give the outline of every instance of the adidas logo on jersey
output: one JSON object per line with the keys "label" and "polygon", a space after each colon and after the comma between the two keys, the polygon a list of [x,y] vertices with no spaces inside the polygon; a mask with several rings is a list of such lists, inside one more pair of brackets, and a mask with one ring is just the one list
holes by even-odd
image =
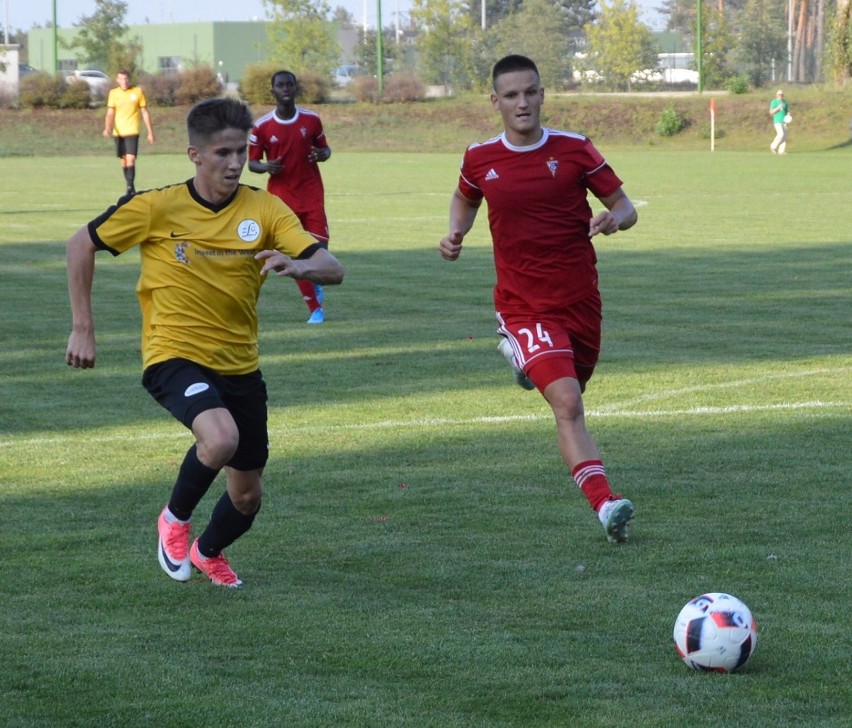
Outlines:
{"label": "adidas logo on jersey", "polygon": [[500,178],[496,171],[492,168],[491,167],[485,177],[485,181],[492,181]]}

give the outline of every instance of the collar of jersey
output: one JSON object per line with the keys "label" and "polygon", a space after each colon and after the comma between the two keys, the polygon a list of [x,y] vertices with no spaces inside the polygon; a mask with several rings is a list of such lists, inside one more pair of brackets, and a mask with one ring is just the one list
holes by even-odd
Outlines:
{"label": "collar of jersey", "polygon": [[287,125],[295,123],[298,118],[300,114],[300,110],[297,106],[293,117],[289,119],[284,119],[277,115],[277,109],[273,109],[272,113],[275,121],[283,125]]}
{"label": "collar of jersey", "polygon": [[214,212],[218,212],[224,209],[231,203],[238,193],[240,188],[243,185],[238,185],[236,189],[232,195],[221,203],[214,204],[200,196],[195,187],[193,179],[189,179],[186,184],[190,195],[196,203]]}
{"label": "collar of jersey", "polygon": [[515,146],[508,141],[505,131],[501,134],[502,143],[510,150],[517,152],[527,152],[536,150],[542,147],[547,141],[549,134],[548,128],[542,126],[542,135],[539,141],[531,145]]}

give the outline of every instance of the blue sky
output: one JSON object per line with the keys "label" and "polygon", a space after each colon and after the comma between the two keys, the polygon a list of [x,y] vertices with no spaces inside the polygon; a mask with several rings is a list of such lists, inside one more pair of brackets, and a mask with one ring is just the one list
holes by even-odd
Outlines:
{"label": "blue sky", "polygon": [[[127,0],[128,12],[125,21],[129,24],[207,21],[248,21],[265,18],[264,0]],[[42,25],[52,19],[54,0],[0,0],[2,4],[2,21],[7,19],[10,29],[28,29],[37,23]],[[80,17],[91,15],[95,7],[95,0],[56,0],[58,23],[60,27],[67,27],[76,23]],[[365,8],[364,0],[328,0],[332,8],[342,6],[351,12],[360,23],[366,11],[368,26],[375,26],[376,14],[376,0],[368,0]],[[398,12],[405,18],[411,4],[411,0],[382,0],[382,25],[392,25]],[[637,0],[643,12],[643,21],[654,29],[661,29],[662,25],[652,7],[659,4],[659,0]]]}

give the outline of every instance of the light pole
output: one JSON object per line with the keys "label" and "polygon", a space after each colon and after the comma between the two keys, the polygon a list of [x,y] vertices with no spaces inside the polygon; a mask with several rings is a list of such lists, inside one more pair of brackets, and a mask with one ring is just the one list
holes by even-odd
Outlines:
{"label": "light pole", "polygon": [[377,73],[378,93],[379,99],[383,94],[383,49],[382,26],[381,0],[377,0],[376,42],[377,50]]}
{"label": "light pole", "polygon": [[696,25],[696,43],[695,54],[696,68],[698,76],[697,89],[698,93],[703,93],[703,41],[702,18],[703,9],[702,8],[702,0],[697,0]]}
{"label": "light pole", "polygon": [[59,73],[58,46],[57,0],[53,0],[52,6],[53,18],[52,38],[53,42],[53,50],[54,74]]}

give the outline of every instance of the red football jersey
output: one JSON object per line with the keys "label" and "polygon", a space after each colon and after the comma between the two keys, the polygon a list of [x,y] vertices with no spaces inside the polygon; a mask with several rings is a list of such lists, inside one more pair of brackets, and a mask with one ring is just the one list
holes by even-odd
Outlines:
{"label": "red football jersey", "polygon": [[509,144],[504,134],[468,148],[462,162],[458,190],[469,200],[486,199],[493,245],[497,282],[494,291],[495,308],[502,313],[542,313],[558,310],[597,289],[596,255],[588,234],[592,212],[587,199],[587,190],[597,197],[605,197],[617,191],[623,184],[589,139],[579,134],[544,128],[541,140],[534,145],[518,147]]}
{"label": "red football jersey", "polygon": [[293,119],[284,120],[277,116],[274,110],[261,117],[255,124],[249,139],[249,159],[253,161],[271,160],[281,158],[284,166],[282,174],[269,176],[267,190],[279,197],[298,215],[317,210],[322,211],[324,207],[324,187],[317,163],[307,161],[312,147],[324,148],[328,146],[319,116],[314,112],[297,107]]}

